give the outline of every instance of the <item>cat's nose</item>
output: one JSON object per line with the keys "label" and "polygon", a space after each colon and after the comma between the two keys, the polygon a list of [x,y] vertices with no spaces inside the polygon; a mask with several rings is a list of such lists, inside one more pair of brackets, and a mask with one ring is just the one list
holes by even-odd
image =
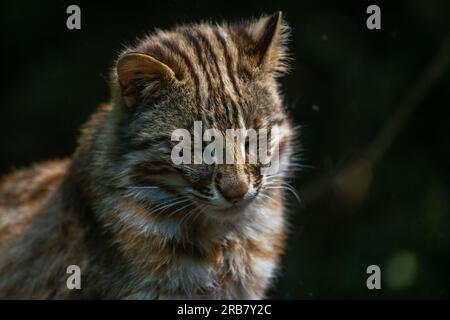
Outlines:
{"label": "cat's nose", "polygon": [[244,197],[247,193],[249,189],[248,184],[242,181],[241,182],[229,183],[220,188],[220,190],[225,199],[226,199],[231,202],[237,202],[243,199]]}

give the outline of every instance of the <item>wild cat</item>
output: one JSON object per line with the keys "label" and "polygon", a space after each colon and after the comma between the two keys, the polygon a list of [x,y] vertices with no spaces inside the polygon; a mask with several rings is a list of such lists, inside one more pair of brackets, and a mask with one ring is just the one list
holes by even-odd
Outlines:
{"label": "wild cat", "polygon": [[[263,299],[275,275],[285,243],[286,233],[285,208],[285,189],[292,156],[292,125],[286,114],[276,78],[287,70],[286,55],[287,27],[279,13],[258,20],[218,25],[205,23],[181,26],[167,31],[156,31],[121,53],[111,73],[111,102],[101,106],[82,128],[76,151],[71,159],[39,163],[30,168],[14,172],[0,180],[0,298],[67,298],[172,299],[177,298],[200,299]],[[277,136],[271,136],[270,143],[277,143],[279,152],[279,167],[276,173],[264,174],[260,164],[174,164],[171,158],[172,142],[170,133],[179,128],[191,130],[195,121],[201,121],[208,128],[215,128],[222,132],[230,128],[278,128]],[[66,268],[75,264],[81,269],[81,289],[68,290]],[[242,149],[234,148],[235,157],[242,157]]]}

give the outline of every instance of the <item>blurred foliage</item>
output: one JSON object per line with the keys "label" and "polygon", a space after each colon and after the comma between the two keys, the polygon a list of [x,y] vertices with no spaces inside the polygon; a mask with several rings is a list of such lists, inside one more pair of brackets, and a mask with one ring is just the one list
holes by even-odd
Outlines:
{"label": "blurred foliage", "polygon": [[[201,20],[221,20],[238,19],[283,10],[292,29],[291,50],[294,60],[292,72],[282,80],[287,104],[294,120],[302,126],[300,137],[303,147],[303,164],[313,166],[297,174],[294,185],[302,199],[302,206],[297,206],[292,198],[290,202],[290,235],[279,278],[268,296],[278,298],[450,298],[450,238],[449,195],[450,132],[449,128],[450,74],[448,68],[442,71],[441,77],[426,90],[417,107],[390,138],[390,147],[380,151],[376,162],[360,155],[369,146],[420,80],[442,44],[450,28],[450,2],[426,0],[378,2],[382,13],[382,30],[370,31],[365,26],[367,2],[307,1],[236,2],[228,1],[129,1],[125,3],[103,2],[56,1],[21,3],[9,0],[1,3],[2,77],[0,116],[0,173],[41,160],[66,156],[73,152],[79,127],[99,103],[108,100],[108,72],[117,54],[122,48],[155,27],[165,28],[180,23]],[[82,28],[79,32],[65,29],[66,9],[69,4],[79,4],[82,11]],[[380,265],[382,273],[382,289],[370,291],[366,288],[366,267],[372,264]]]}

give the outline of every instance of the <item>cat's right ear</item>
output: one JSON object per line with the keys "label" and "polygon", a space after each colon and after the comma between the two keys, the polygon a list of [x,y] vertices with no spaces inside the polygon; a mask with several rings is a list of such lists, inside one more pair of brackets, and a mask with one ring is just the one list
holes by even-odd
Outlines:
{"label": "cat's right ear", "polygon": [[144,96],[159,88],[160,86],[176,79],[174,71],[164,63],[149,55],[140,53],[128,53],[121,56],[117,63],[116,69],[118,80],[122,94],[126,104],[130,107],[134,105]]}

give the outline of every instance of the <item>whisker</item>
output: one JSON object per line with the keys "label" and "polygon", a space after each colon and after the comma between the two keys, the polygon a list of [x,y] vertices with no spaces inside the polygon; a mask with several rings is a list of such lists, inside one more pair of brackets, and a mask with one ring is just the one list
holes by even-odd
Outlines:
{"label": "whisker", "polygon": [[157,186],[129,186],[131,187],[127,187],[127,189],[159,189],[159,187]]}
{"label": "whisker", "polygon": [[299,204],[301,204],[302,203],[300,198],[295,189],[290,185],[281,185],[277,186],[273,186],[265,187],[267,189],[278,189],[287,190],[291,192],[295,197]]}
{"label": "whisker", "polygon": [[154,208],[152,211],[153,214],[159,214],[176,205],[181,204],[189,200],[190,199],[184,198],[182,199],[173,200],[173,202],[167,203],[169,204],[164,203],[158,206],[156,210]]}
{"label": "whisker", "polygon": [[261,194],[260,192],[260,196],[262,196],[270,200],[270,201],[274,201],[275,203],[280,204],[279,200],[275,199],[267,194],[266,194],[262,192]]}
{"label": "whisker", "polygon": [[190,218],[193,218],[198,216],[200,212],[200,208],[199,206],[194,204],[193,202],[194,206],[194,208],[187,212],[182,218],[180,222],[182,225],[185,222],[189,221]]}
{"label": "whisker", "polygon": [[[175,215],[176,213],[181,211],[193,205],[192,201],[191,203],[190,201],[188,204],[181,207],[177,209],[169,214],[169,217]],[[185,200],[188,201],[188,199]]]}

